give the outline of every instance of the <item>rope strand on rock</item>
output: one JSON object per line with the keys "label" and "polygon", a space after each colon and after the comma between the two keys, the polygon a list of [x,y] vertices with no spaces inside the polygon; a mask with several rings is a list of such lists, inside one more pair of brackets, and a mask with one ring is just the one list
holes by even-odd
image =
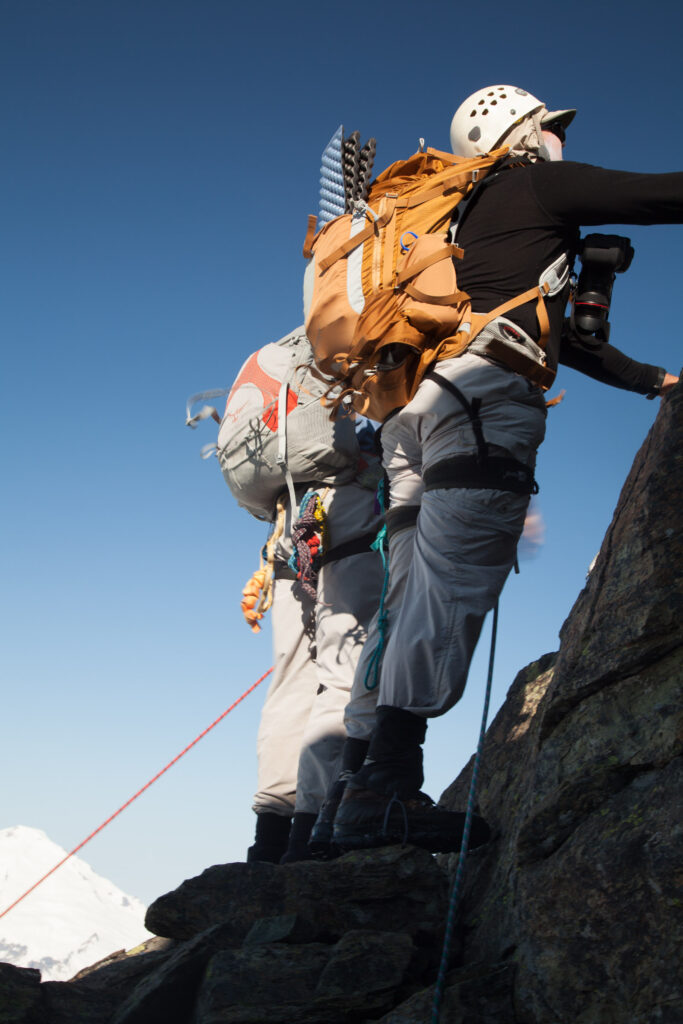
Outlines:
{"label": "rope strand on rock", "polygon": [[498,601],[493,610],[492,630],[488,672],[482,719],[477,749],[474,761],[461,846],[458,856],[456,875],[450,898],[440,965],[436,983],[432,1011],[431,1024],[439,1024],[440,1011],[445,985],[446,974],[459,903],[462,892],[467,854],[479,772],[486,731],[491,691],[498,622]]}

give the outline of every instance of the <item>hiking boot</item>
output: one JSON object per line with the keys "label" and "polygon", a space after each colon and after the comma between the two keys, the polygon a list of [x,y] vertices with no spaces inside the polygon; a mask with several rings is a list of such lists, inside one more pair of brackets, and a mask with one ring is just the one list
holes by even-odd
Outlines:
{"label": "hiking boot", "polygon": [[257,819],[254,844],[248,848],[246,859],[247,863],[264,862],[278,864],[287,848],[291,820],[289,816],[265,811],[257,814]]}
{"label": "hiking boot", "polygon": [[[461,846],[466,813],[446,811],[435,806],[432,800],[422,792],[401,796],[363,787],[357,776],[348,782],[334,822],[333,842],[344,851],[397,844],[412,844],[434,852],[458,852]],[[469,843],[469,850],[488,842],[491,830],[483,818],[473,815]]]}
{"label": "hiking boot", "polygon": [[309,836],[316,819],[316,814],[304,812],[295,812],[292,821],[287,848],[279,862],[282,865],[311,859],[312,855],[308,845]]}
{"label": "hiking boot", "polygon": [[343,748],[340,774],[330,787],[323,802],[310,835],[309,848],[313,858],[323,860],[332,859],[340,854],[332,841],[334,820],[348,780],[362,765],[368,750],[369,741],[347,737]]}
{"label": "hiking boot", "polygon": [[319,860],[331,859],[339,853],[333,843],[333,825],[338,808],[346,788],[347,779],[340,778],[333,783],[323,803],[313,826],[309,840],[309,849],[312,857]]}
{"label": "hiking boot", "polygon": [[[434,852],[454,852],[460,850],[465,820],[465,813],[446,811],[435,806],[431,799],[419,790],[423,782],[422,749],[426,728],[426,719],[402,709],[383,705],[376,708],[375,725],[364,765],[348,780],[334,821],[333,842],[343,850],[362,849],[407,842]],[[480,817],[474,817],[470,836],[470,848],[480,845],[488,840],[490,833],[488,826]]]}

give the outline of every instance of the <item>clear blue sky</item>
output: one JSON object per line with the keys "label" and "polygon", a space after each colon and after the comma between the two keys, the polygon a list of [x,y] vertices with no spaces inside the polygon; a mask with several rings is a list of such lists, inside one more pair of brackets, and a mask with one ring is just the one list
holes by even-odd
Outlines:
{"label": "clear blue sky", "polygon": [[[0,827],[30,824],[70,850],[212,721],[272,663],[269,631],[253,638],[240,617],[240,588],[256,566],[265,528],[235,506],[214,462],[201,462],[198,449],[215,437],[210,426],[193,433],[184,427],[184,398],[193,392],[230,383],[247,354],[301,322],[302,242],[308,213],[316,211],[320,151],[338,124],[378,137],[377,168],[416,150],[419,137],[446,150],[452,110],[476,87],[511,81],[545,99],[550,108],[578,107],[565,157],[628,170],[681,169],[681,7],[617,3],[458,5],[452,2],[235,4],[220,0],[4,1],[0,4],[0,310],[2,343],[3,623],[0,770],[4,783]],[[562,370],[565,403],[553,410],[537,468],[547,532],[545,548],[505,588],[493,702],[499,705],[517,669],[558,644],[557,636],[601,541],[632,460],[659,406]],[[242,858],[252,834],[256,731],[265,685],[81,853],[93,867],[133,895],[149,900],[212,864]],[[636,245],[634,264],[614,289],[613,341],[629,353],[677,372],[681,362],[678,308],[681,228],[624,228]],[[487,652],[477,655],[464,703],[429,729],[426,788],[437,798],[475,748]]]}

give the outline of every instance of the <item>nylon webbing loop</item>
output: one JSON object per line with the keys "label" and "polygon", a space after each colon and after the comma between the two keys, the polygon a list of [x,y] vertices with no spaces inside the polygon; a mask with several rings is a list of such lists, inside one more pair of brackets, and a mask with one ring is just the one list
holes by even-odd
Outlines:
{"label": "nylon webbing loop", "polygon": [[490,489],[508,491],[522,495],[530,495],[538,493],[538,486],[530,467],[512,457],[488,456],[483,462],[475,455],[463,455],[444,459],[424,471],[423,478],[426,491],[438,489]]}
{"label": "nylon webbing loop", "polygon": [[377,530],[363,534],[363,535],[336,546],[323,554],[320,565],[324,566],[346,557],[371,551],[371,547],[377,536]]}
{"label": "nylon webbing loop", "polygon": [[298,577],[296,572],[286,563],[282,562],[276,562],[273,571],[273,580],[281,580],[296,581]]}
{"label": "nylon webbing loop", "polygon": [[415,526],[420,509],[420,505],[407,505],[403,506],[397,506],[388,510],[385,514],[385,518],[388,540],[403,530]]}

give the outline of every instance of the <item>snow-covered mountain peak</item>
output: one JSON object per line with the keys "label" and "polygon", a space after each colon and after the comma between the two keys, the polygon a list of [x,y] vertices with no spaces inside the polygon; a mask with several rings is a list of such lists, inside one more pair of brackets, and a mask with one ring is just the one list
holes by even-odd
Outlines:
{"label": "snow-covered mountain peak", "polygon": [[[74,855],[20,903],[0,919],[0,960],[19,966],[40,969],[44,980],[66,980],[83,968],[119,949],[135,947],[150,936],[143,925],[145,908],[140,901],[127,895],[112,883],[96,874],[85,861]],[[0,914],[66,856],[67,852],[39,829],[19,825],[0,830]]]}

